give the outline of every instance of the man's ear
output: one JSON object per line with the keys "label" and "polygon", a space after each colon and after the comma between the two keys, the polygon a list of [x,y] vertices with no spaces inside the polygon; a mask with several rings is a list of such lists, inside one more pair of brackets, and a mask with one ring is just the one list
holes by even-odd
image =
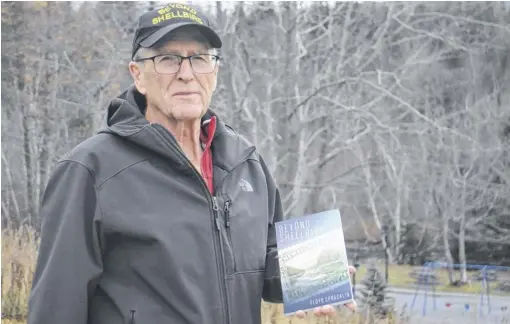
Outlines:
{"label": "man's ear", "polygon": [[134,62],[130,62],[129,65],[129,70],[132,77],[135,85],[137,89],[141,94],[145,95],[146,93],[144,78],[144,74],[142,69],[140,65]]}

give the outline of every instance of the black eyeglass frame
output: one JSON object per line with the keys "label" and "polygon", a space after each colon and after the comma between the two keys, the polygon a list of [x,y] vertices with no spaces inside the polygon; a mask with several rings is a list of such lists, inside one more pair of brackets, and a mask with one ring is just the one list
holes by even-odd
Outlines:
{"label": "black eyeglass frame", "polygon": [[[221,59],[222,59],[221,56],[213,54],[196,54],[188,56],[184,56],[177,54],[160,54],[149,57],[143,58],[141,58],[133,61],[136,62],[140,62],[148,60],[154,61],[153,62],[156,73],[164,75],[168,75],[175,74],[179,72],[182,65],[182,62],[186,59],[189,61],[192,71],[197,74],[208,74],[212,73]],[[162,73],[157,71],[155,59],[164,56],[172,56],[180,58],[179,67],[176,72],[170,73]],[[200,72],[196,72],[193,67],[193,64],[191,60],[194,57],[198,57],[201,56],[210,56],[214,58],[215,60],[214,66],[210,72],[206,72],[202,73]]]}

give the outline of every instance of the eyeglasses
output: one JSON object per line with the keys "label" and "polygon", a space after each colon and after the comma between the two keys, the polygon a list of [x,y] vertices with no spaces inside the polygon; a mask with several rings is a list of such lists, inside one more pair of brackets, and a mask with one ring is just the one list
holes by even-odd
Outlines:
{"label": "eyeglasses", "polygon": [[154,66],[157,73],[162,74],[172,74],[177,73],[180,69],[183,60],[188,59],[190,63],[192,69],[194,73],[201,74],[205,74],[212,73],[215,69],[220,59],[219,55],[203,54],[199,54],[188,56],[183,56],[175,54],[164,54],[140,59],[136,60],[139,61],[151,60],[154,62]]}

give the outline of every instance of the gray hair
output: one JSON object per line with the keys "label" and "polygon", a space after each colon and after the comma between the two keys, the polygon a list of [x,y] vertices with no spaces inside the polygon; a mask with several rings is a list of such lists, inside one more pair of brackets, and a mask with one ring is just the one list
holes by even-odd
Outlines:
{"label": "gray hair", "polygon": [[136,62],[143,58],[148,57],[155,55],[156,55],[156,50],[155,50],[152,48],[148,48],[140,47],[136,52],[133,58],[133,61]]}
{"label": "gray hair", "polygon": [[136,52],[132,61],[136,61],[149,56],[157,55],[160,51],[168,42],[177,40],[194,41],[206,45],[208,54],[218,55],[218,49],[212,47],[212,46],[205,36],[196,28],[192,26],[184,26],[169,34],[161,39],[155,44],[151,48],[146,48],[140,47]]}

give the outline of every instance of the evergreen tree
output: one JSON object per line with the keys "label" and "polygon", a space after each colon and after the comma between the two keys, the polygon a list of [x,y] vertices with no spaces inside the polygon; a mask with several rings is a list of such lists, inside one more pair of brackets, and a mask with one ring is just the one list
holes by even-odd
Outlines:
{"label": "evergreen tree", "polygon": [[387,316],[388,312],[388,308],[386,302],[386,283],[384,278],[378,270],[374,265],[370,265],[367,270],[367,273],[362,281],[363,289],[360,291],[361,295],[361,301],[365,309],[372,315],[376,317],[383,318]]}

